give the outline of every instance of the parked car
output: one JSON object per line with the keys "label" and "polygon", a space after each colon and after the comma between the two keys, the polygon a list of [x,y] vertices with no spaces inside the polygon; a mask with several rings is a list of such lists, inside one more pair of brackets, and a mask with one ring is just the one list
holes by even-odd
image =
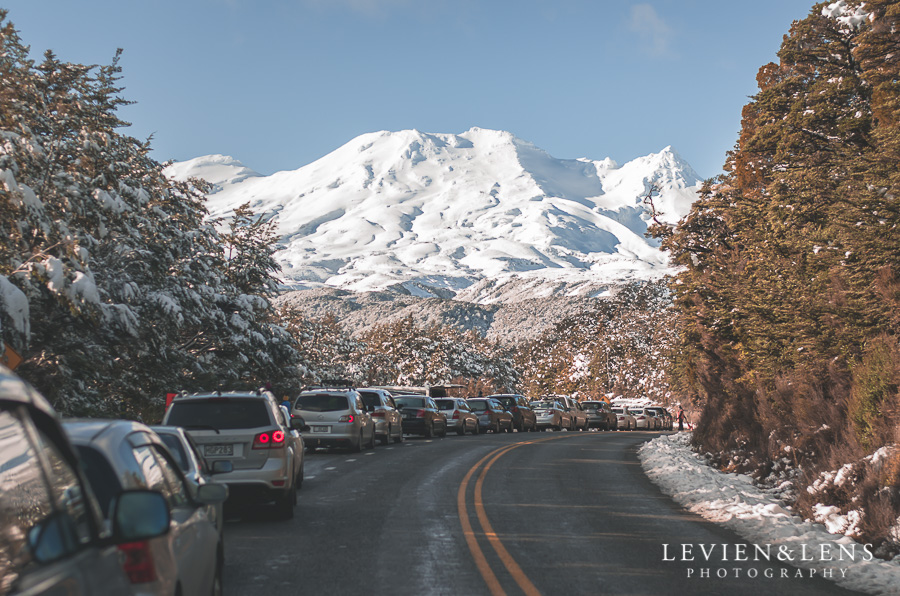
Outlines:
{"label": "parked car", "polygon": [[568,396],[560,395],[555,398],[560,402],[564,409],[568,411],[571,417],[571,423],[568,430],[583,430],[587,429],[588,421],[588,416],[579,403],[574,399]]}
{"label": "parked car", "polygon": [[298,432],[304,425],[303,418],[286,416],[285,411],[270,392],[264,391],[202,393],[178,396],[172,403],[163,419],[163,425],[184,427],[200,448],[202,455],[212,467],[219,461],[230,461],[233,471],[221,475],[220,481],[228,486],[230,503],[255,502],[259,503],[274,502],[278,516],[283,519],[293,518],[298,491],[302,485],[304,470],[304,439]]}
{"label": "parked car", "polygon": [[569,428],[571,424],[571,417],[568,412],[564,409],[561,403],[551,398],[532,402],[531,406],[536,415],[536,421],[537,429],[544,432],[548,429],[559,431],[563,428]]}
{"label": "parked car", "polygon": [[528,400],[525,396],[517,394],[495,394],[487,397],[496,399],[501,402],[508,411],[513,415],[514,425],[515,429],[520,432],[537,430],[537,425],[536,416],[530,405]]}
{"label": "parked car", "polygon": [[435,398],[434,400],[438,408],[446,417],[448,426],[448,430],[454,431],[461,436],[469,432],[472,434],[479,434],[479,428],[478,417],[472,411],[466,400],[461,398]]}
{"label": "parked car", "polygon": [[447,418],[439,409],[433,398],[419,395],[402,395],[394,397],[394,400],[402,415],[403,433],[424,435],[427,439],[435,436],[446,437],[448,426]]}
{"label": "parked car", "polygon": [[4,367],[0,366],[0,538],[0,593],[116,596],[131,593],[129,577],[122,565],[122,548],[127,549],[129,544],[157,538],[169,531],[170,513],[163,495],[145,490],[122,492],[108,511],[112,522],[108,528],[104,522],[100,507],[80,466],[77,454],[65,434],[53,409],[40,394]]}
{"label": "parked car", "polygon": [[302,417],[310,429],[305,438],[306,448],[311,451],[318,447],[345,447],[354,452],[359,452],[364,448],[374,448],[376,439],[375,422],[368,412],[360,394],[354,388],[325,386],[317,388],[309,388],[301,392],[294,402],[291,415]]}
{"label": "parked car", "polygon": [[672,430],[673,425],[673,421],[672,417],[669,413],[664,407],[658,406],[651,406],[646,409],[653,411],[659,419],[661,423],[660,430]]}
{"label": "parked car", "polygon": [[657,425],[657,421],[653,414],[645,408],[636,408],[630,411],[635,419],[635,428],[647,430],[655,430]]}
{"label": "parked car", "polygon": [[513,432],[513,417],[511,413],[506,410],[501,402],[494,398],[480,397],[466,399],[468,404],[478,418],[480,431],[485,432],[491,431],[496,433],[505,431],[508,432]]}
{"label": "parked car", "polygon": [[585,401],[581,404],[588,417],[588,429],[597,428],[606,431],[615,429],[617,425],[617,417],[612,411],[610,404],[605,401]]}
{"label": "parked car", "polygon": [[[198,447],[189,434],[182,427],[166,426],[152,426],[151,430],[157,433],[168,449],[185,478],[192,497],[196,498],[197,492],[200,486],[214,482],[213,475],[233,472],[233,466],[231,462],[226,460],[217,460],[211,467],[202,456]],[[224,522],[223,503],[208,505],[210,517],[214,520],[221,536],[224,531]]]}
{"label": "parked car", "polygon": [[634,430],[636,427],[635,417],[631,413],[627,406],[616,406],[611,409],[617,415],[617,430]]}
{"label": "parked car", "polygon": [[375,425],[375,436],[384,446],[390,442],[399,443],[403,441],[402,417],[397,409],[390,392],[382,389],[360,388],[358,391]]}
{"label": "parked car", "polygon": [[541,399],[556,401],[559,404],[562,410],[562,421],[561,428],[571,431],[576,429],[576,418],[574,413],[567,402],[567,400],[572,401],[571,398],[561,395],[549,395]]}
{"label": "parked car", "polygon": [[112,524],[116,498],[125,490],[151,490],[164,495],[170,514],[169,531],[161,536],[120,546],[124,554],[124,568],[137,592],[164,596],[175,594],[221,594],[224,559],[224,547],[219,530],[208,506],[220,505],[227,497],[227,488],[217,483],[202,484],[193,497],[183,475],[160,437],[147,426],[137,422],[122,420],[72,420],[63,422],[64,429],[78,452],[88,479],[98,499],[100,508]]}

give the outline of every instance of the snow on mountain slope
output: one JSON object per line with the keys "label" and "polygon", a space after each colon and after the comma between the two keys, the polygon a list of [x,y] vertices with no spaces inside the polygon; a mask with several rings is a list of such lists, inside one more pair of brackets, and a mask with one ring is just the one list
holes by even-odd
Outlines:
{"label": "snow on mountain slope", "polygon": [[669,271],[666,257],[644,234],[649,218],[641,199],[653,182],[663,190],[655,202],[665,220],[676,221],[686,214],[695,198],[700,178],[670,147],[619,166],[610,160],[560,160],[507,132],[474,128],[462,134],[428,134],[413,130],[365,134],[301,169],[260,176],[229,157],[211,156],[171,165],[167,173],[174,178],[201,177],[216,185],[208,204],[213,216],[223,217],[247,201],[255,211],[276,214],[284,246],[277,254],[286,284],[295,287],[336,286],[355,290],[398,289],[417,295],[452,295],[478,282],[516,279],[538,284],[548,281],[568,287],[597,286],[634,279],[654,278]]}

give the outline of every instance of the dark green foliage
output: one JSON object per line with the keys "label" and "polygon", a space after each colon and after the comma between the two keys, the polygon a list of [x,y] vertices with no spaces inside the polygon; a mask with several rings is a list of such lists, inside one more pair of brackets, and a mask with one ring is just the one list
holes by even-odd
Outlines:
{"label": "dark green foliage", "polygon": [[[862,3],[850,2],[844,15],[822,14],[835,3],[817,3],[806,19],[794,23],[779,52],[779,63],[766,65],[758,73],[759,92],[744,109],[741,135],[726,164],[727,175],[708,183],[691,213],[675,230],[654,229],[683,270],[673,285],[680,337],[672,384],[706,406],[694,441],[712,453],[745,450],[762,470],[782,454],[783,445],[792,446],[795,460],[813,479],[820,468],[832,469],[892,441],[900,420],[897,404],[900,320],[900,208],[897,165],[900,161],[900,76],[900,2],[879,0],[864,2],[865,18],[850,20]],[[895,486],[891,497],[895,511],[900,503]]]}
{"label": "dark green foliage", "polygon": [[[296,375],[294,342],[284,329],[269,322],[273,241],[269,229],[244,206],[225,241],[206,219],[205,182],[176,183],[163,176],[163,166],[148,156],[148,145],[118,131],[126,125],[115,113],[122,104],[118,52],[109,66],[88,66],[62,62],[50,51],[38,65],[31,61],[15,30],[0,11],[0,223],[5,231],[0,241],[0,274],[6,287],[18,288],[11,296],[27,299],[30,330],[16,324],[7,304],[0,304],[3,340],[19,349],[26,359],[17,372],[38,387],[64,415],[98,415],[155,418],[160,415],[165,392],[260,384]],[[236,248],[235,258],[227,261],[221,247],[226,243]]]}

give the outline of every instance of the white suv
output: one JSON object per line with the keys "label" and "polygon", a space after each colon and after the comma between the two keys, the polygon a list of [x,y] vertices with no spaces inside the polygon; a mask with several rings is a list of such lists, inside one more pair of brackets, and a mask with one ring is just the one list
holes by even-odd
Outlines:
{"label": "white suv", "polygon": [[298,431],[302,428],[303,420],[288,417],[269,391],[251,392],[221,392],[185,395],[175,398],[163,419],[163,425],[183,427],[192,437],[211,466],[221,460],[231,461],[233,468],[231,472],[221,474],[217,479],[229,487],[229,500],[275,501],[279,516],[284,519],[292,519],[298,491],[303,481],[303,440]]}
{"label": "white suv", "polygon": [[302,418],[309,427],[305,439],[306,448],[311,451],[318,447],[345,447],[357,453],[364,448],[374,448],[376,439],[375,424],[358,391],[351,387],[325,386],[305,389],[295,400],[291,414],[293,419]]}

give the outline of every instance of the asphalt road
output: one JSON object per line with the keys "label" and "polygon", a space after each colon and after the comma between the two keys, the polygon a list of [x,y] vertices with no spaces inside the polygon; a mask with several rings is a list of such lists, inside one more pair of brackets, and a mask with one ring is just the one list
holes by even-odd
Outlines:
{"label": "asphalt road", "polygon": [[[832,583],[759,556],[735,563],[735,546],[747,541],[678,507],[644,476],[636,455],[637,446],[658,433],[640,432],[549,432],[469,436],[427,440],[409,437],[405,442],[355,454],[321,450],[306,457],[306,477],[293,521],[274,521],[266,507],[234,511],[226,527],[225,594],[372,594],[377,595],[478,594],[732,594],[849,594]],[[707,562],[699,545],[718,545]],[[683,561],[685,543],[694,561]]]}

